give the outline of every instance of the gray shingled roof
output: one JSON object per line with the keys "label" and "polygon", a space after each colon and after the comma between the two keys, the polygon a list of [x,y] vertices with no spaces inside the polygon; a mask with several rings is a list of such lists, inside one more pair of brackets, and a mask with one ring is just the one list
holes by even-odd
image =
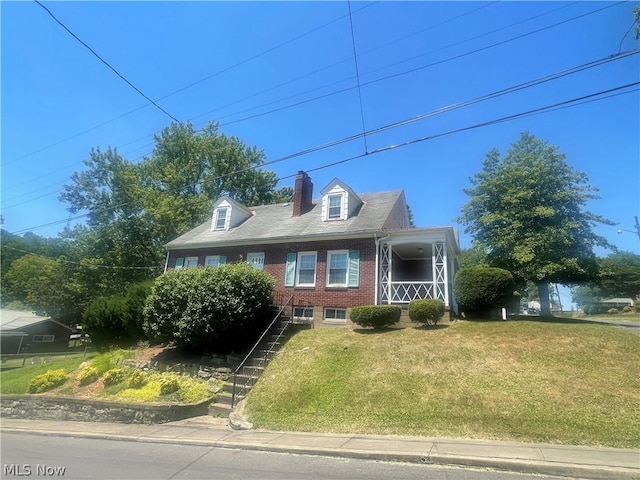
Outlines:
{"label": "gray shingled roof", "polygon": [[321,218],[321,200],[314,200],[312,210],[298,217],[292,217],[293,203],[258,206],[249,208],[255,214],[238,226],[227,231],[211,231],[211,219],[165,245],[167,249],[172,250],[187,248],[194,248],[212,245],[232,245],[236,244],[283,241],[305,238],[340,236],[347,237],[353,235],[381,232],[394,206],[402,194],[402,190],[389,191],[359,195],[364,204],[356,214],[347,220],[323,222]]}
{"label": "gray shingled roof", "polygon": [[72,331],[75,329],[60,323],[52,319],[48,316],[40,316],[32,312],[3,309],[0,312],[0,331],[3,333],[11,331],[17,331],[20,329],[24,328],[43,322],[48,321],[56,323],[65,327]]}

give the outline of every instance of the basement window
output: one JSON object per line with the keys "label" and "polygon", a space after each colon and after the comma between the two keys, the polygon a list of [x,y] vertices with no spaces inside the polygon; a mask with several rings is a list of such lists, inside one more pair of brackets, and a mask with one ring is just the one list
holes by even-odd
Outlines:
{"label": "basement window", "polygon": [[339,323],[346,323],[347,313],[346,308],[338,308],[328,307],[324,309],[324,321],[328,322]]}
{"label": "basement window", "polygon": [[310,320],[313,318],[313,314],[314,306],[298,306],[293,308],[293,318],[299,320]]}

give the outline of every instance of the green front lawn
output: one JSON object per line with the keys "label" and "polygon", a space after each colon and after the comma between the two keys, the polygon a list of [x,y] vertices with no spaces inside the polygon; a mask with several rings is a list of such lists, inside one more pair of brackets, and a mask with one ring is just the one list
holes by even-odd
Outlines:
{"label": "green front lawn", "polygon": [[388,434],[495,439],[640,448],[640,336],[614,326],[559,319],[557,321],[459,322],[440,328],[411,328],[375,333],[367,330],[335,329],[318,329],[299,332],[287,343],[282,352],[269,366],[248,398],[246,410],[257,427],[282,430]]}
{"label": "green front lawn", "polygon": [[[85,356],[80,353],[67,356],[51,356],[33,357],[33,359],[27,359],[24,367],[21,366],[23,361],[22,359],[8,360],[2,364],[2,369],[0,372],[0,394],[25,394],[32,378],[38,375],[43,374],[49,370],[63,369],[66,373],[70,373],[74,371],[84,362],[92,358],[94,354]],[[42,362],[42,358],[47,358],[46,364]]]}

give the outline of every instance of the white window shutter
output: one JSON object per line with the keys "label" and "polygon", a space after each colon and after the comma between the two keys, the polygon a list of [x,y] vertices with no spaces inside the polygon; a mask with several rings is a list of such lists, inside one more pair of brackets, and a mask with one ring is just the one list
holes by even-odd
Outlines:
{"label": "white window shutter", "polygon": [[349,258],[348,281],[348,287],[359,287],[359,250],[354,250],[349,252]]}
{"label": "white window shutter", "polygon": [[294,286],[295,282],[296,266],[297,253],[288,253],[287,256],[286,263],[285,282],[285,286]]}

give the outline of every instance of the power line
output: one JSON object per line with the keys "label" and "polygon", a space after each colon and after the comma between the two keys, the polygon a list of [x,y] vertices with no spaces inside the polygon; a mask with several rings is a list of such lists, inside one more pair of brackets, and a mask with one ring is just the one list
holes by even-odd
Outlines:
{"label": "power line", "polygon": [[181,123],[181,122],[145,94],[121,74],[109,63],[105,60],[87,44],[76,35],[45,6],[38,0],[33,1],[42,8],[66,31],[75,39],[80,43],[105,65],[139,94],[154,106],[177,123]]}
{"label": "power line", "polygon": [[365,152],[369,151],[368,150],[365,121],[364,116],[362,97],[360,81],[360,76],[358,67],[357,52],[356,48],[354,31],[353,26],[353,22],[351,8],[351,1],[349,0],[347,2],[349,13],[349,19],[351,38],[352,42],[353,56],[357,82],[357,89],[358,93],[361,122]]}
{"label": "power line", "polygon": [[122,267],[124,266],[115,266],[100,264],[85,264],[78,262],[68,260],[58,257],[54,258],[6,245],[2,244],[2,248],[6,248],[15,251],[42,258],[59,261],[63,263],[75,265],[87,268],[96,268],[114,270],[162,270],[161,266],[150,267],[134,266]]}
{"label": "power line", "polygon": [[[365,135],[372,135],[438,115],[513,93],[577,73],[638,54],[640,49],[624,52],[608,56],[532,80],[464,101],[454,103],[441,108],[382,126],[369,131],[349,136],[290,154],[262,164],[261,166],[266,166],[308,154],[355,140]],[[21,205],[41,197],[30,200],[24,201],[16,205]],[[53,192],[42,196],[50,195],[57,192]],[[15,204],[5,208],[15,207]]]}
{"label": "power line", "polygon": [[[158,101],[166,99],[205,81],[215,77],[258,58],[286,45],[339,21],[347,16],[343,15],[308,31],[302,34],[262,51],[223,69],[199,79],[189,84],[160,97]],[[150,102],[141,106],[98,124],[58,141],[16,158],[14,161],[30,156],[65,142],[115,121],[143,109],[150,105]],[[358,12],[370,7],[378,2],[372,2],[356,10]],[[175,120],[178,124],[180,121]],[[48,11],[50,15],[54,16]]]}
{"label": "power line", "polygon": [[[317,97],[306,100],[265,112],[222,124],[219,126],[225,126],[273,113],[289,108],[292,108],[307,103],[343,93],[352,90],[357,87],[349,87],[347,88],[336,91]],[[556,11],[567,7],[579,2],[573,2],[573,3],[548,11],[542,14],[536,15],[528,18],[491,31],[486,33],[442,48],[428,53],[433,53],[439,50],[460,44],[482,37],[527,21],[547,15]],[[447,62],[453,59],[459,58],[461,56],[450,58],[442,61],[430,64],[424,65],[415,69],[384,77],[366,83],[363,85],[368,85],[391,78],[413,72],[413,71],[422,69]],[[451,18],[432,26],[426,28],[416,33],[419,33],[452,21],[497,3],[496,1],[489,4],[475,9],[471,11]],[[236,66],[247,62],[251,59],[256,58],[264,54],[293,41],[295,39],[290,39],[275,47],[274,47],[255,55],[249,59],[238,63]],[[600,9],[572,18],[551,26],[545,27],[542,30],[555,27],[559,25],[600,11],[610,7],[605,7]],[[295,38],[301,38],[312,32],[325,27],[345,17],[346,16],[342,16]],[[252,97],[256,95],[252,95],[214,110],[191,118],[194,119],[216,111]],[[74,138],[79,135],[110,122],[109,120],[97,126],[75,135],[69,138]],[[364,55],[370,53],[391,43],[396,43],[394,41],[368,51],[363,54]],[[235,115],[258,108],[259,107],[253,107],[227,116]],[[144,106],[115,118],[117,119],[144,108]],[[206,77],[206,78],[210,78],[230,69],[231,67]],[[61,141],[32,153],[36,153],[57,144],[61,143],[66,140]],[[160,98],[162,99],[166,98],[184,89],[184,88]],[[138,147],[136,150],[153,145],[153,143],[149,143],[141,147]],[[279,102],[286,99],[286,98],[262,105],[263,106]],[[360,11],[374,4],[372,3],[355,11]],[[529,32],[521,36],[526,36],[538,32],[539,31]],[[289,81],[272,88],[277,88],[291,82]],[[461,55],[462,57],[476,52],[474,51]],[[305,92],[309,93],[315,90],[318,90],[327,86]],[[482,48],[484,49],[491,48],[497,44]],[[331,65],[332,66],[347,60],[346,59]],[[320,69],[310,73],[316,73],[324,69]],[[625,2],[619,2],[611,6],[614,6]],[[267,89],[257,94],[263,93],[271,89]],[[292,81],[302,78],[308,75],[305,75]],[[145,156],[143,155],[135,159],[143,158]],[[504,42],[508,42],[514,39],[509,39]],[[402,38],[406,38],[414,34],[412,34]],[[291,98],[296,97],[294,96],[286,97]],[[201,82],[198,81],[191,85]],[[148,137],[147,136],[140,138],[140,139]],[[342,82],[334,82],[333,84]],[[25,156],[31,155],[30,153]],[[225,118],[224,116],[220,118]]]}
{"label": "power line", "polygon": [[[361,84],[361,86],[369,86],[387,80],[407,75],[428,68],[446,63],[508,43],[561,25],[599,12],[625,2],[619,2],[584,14],[579,15],[563,21],[535,30],[483,47],[473,50],[441,60],[420,66],[412,69],[378,78]],[[304,100],[291,104],[224,123],[219,126],[226,126],[238,123],[309,103],[353,90],[358,86],[352,86],[346,88]],[[256,109],[254,108],[245,111]]]}
{"label": "power line", "polygon": [[[390,145],[368,152],[306,170],[307,172],[311,172],[342,164],[358,159],[419,143],[437,138],[510,121],[551,111],[606,99],[615,96],[614,92],[634,86],[640,85],[640,81],[638,81],[568,100],[488,121],[411,140],[398,144]],[[185,187],[190,187],[225,178],[249,170],[275,163],[284,159],[264,163],[264,164],[239,170],[194,184]],[[125,202],[112,207],[72,217],[68,220],[73,220],[86,217],[93,214],[115,209],[129,204],[131,202]],[[45,227],[68,222],[67,219],[12,232],[14,235]],[[276,182],[294,176],[295,174],[283,177],[277,177]],[[593,98],[606,94],[613,94],[602,98]],[[635,89],[623,93],[630,93],[640,90]]]}
{"label": "power line", "polygon": [[[346,14],[300,35],[252,56],[231,66],[207,76],[179,89],[157,99],[162,100],[223,73],[281,47],[332,24],[346,17]],[[227,104],[223,106],[192,117],[191,120],[207,115],[275,89],[317,73],[349,60],[349,58],[345,58],[328,66],[318,69],[296,78]],[[456,20],[498,3],[500,3],[496,1],[490,3],[453,17],[415,32],[362,53],[361,56],[369,54],[384,47],[423,32]],[[144,108],[149,105],[147,104],[115,117],[57,142],[43,147],[37,150],[16,158],[14,161],[30,156],[74,138],[112,122]],[[579,2],[572,3],[526,19],[486,33],[443,48],[446,48],[470,41],[481,37],[548,14],[572,5]],[[359,12],[371,6],[377,2],[373,2],[353,12]],[[235,115],[258,108],[259,106],[231,114]],[[137,142],[154,134],[150,134],[128,143]],[[333,94],[338,94],[351,89],[335,92]],[[304,93],[308,93],[319,89],[315,89]],[[144,145],[147,146],[152,145],[152,143]],[[343,81],[339,81],[332,84],[339,83]],[[261,105],[263,106],[268,105],[269,103]],[[428,53],[433,53],[440,49]],[[280,99],[275,102],[284,100]],[[388,68],[388,66],[382,68]]]}

